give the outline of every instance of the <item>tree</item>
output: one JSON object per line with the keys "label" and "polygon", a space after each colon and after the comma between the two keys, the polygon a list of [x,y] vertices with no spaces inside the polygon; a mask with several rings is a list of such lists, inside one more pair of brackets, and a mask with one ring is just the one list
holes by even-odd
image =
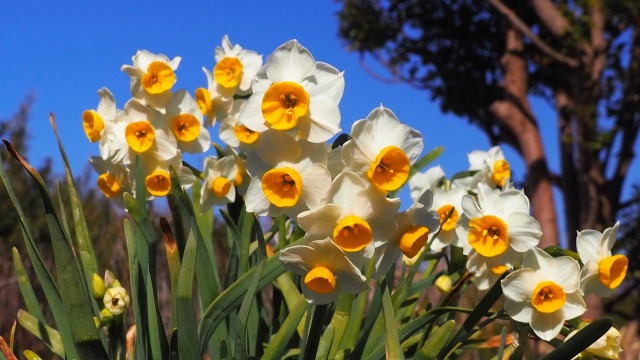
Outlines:
{"label": "tree", "polygon": [[[558,232],[552,188],[556,186],[561,189],[565,206],[566,237],[571,247],[575,247],[575,230],[591,228],[601,231],[615,223],[617,214],[636,200],[622,199],[622,187],[635,155],[633,151],[640,122],[640,3],[632,0],[589,0],[567,1],[539,0],[515,1],[503,0],[454,0],[432,1],[410,0],[342,0],[342,8],[338,15],[340,23],[339,33],[351,50],[372,55],[397,78],[417,88],[427,90],[445,112],[452,112],[468,119],[485,133],[493,144],[509,144],[522,156],[527,170],[525,190],[531,199],[534,215],[541,224],[544,235],[540,246],[557,244]],[[537,119],[531,109],[529,95],[540,96],[555,105],[559,133],[561,173],[555,174],[548,169],[547,154],[542,145]]]}

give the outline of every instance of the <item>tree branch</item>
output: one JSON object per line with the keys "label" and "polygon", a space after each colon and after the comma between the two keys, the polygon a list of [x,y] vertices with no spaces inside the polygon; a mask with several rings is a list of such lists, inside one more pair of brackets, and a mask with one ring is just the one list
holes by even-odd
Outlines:
{"label": "tree branch", "polygon": [[561,14],[553,3],[549,0],[530,0],[531,3],[538,16],[538,17],[548,30],[557,38],[561,38],[567,31],[569,24],[566,18]]}
{"label": "tree branch", "polygon": [[[512,25],[526,36],[537,47],[544,53],[556,61],[572,68],[575,68],[579,66],[579,62],[577,60],[560,53],[553,49],[537,36],[533,32],[516,14],[499,0],[487,0],[491,5],[509,20]],[[566,19],[562,18],[566,22]]]}

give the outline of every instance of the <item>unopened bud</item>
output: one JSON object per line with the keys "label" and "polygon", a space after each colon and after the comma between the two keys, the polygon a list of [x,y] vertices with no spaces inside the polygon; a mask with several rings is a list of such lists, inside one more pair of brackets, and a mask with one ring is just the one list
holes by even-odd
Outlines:
{"label": "unopened bud", "polygon": [[447,275],[444,274],[440,276],[435,280],[435,285],[438,290],[443,293],[448,293],[451,291],[452,287],[452,282],[451,278]]}
{"label": "unopened bud", "polygon": [[106,291],[106,287],[104,282],[102,278],[97,274],[94,273],[92,279],[92,293],[95,299],[101,299],[103,298]]}
{"label": "unopened bud", "polygon": [[100,318],[99,325],[101,326],[105,326],[109,324],[113,321],[114,315],[109,309],[105,308],[103,308],[100,314]]}

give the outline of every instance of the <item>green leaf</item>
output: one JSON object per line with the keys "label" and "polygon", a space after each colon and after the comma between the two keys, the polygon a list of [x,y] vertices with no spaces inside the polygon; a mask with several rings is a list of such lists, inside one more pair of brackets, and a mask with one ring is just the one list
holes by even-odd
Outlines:
{"label": "green leaf", "polygon": [[455,320],[449,320],[440,327],[431,333],[420,350],[415,358],[417,360],[431,360],[436,359],[439,352],[444,347],[451,337],[455,328]]}
{"label": "green leaf", "polygon": [[[248,330],[246,326],[249,318],[249,314],[252,308],[260,280],[266,261],[262,260],[256,267],[252,278],[242,302],[238,315],[238,324],[236,336],[236,350],[235,357],[241,359],[247,359],[248,357],[246,334]],[[258,329],[250,329],[254,331]]]}
{"label": "green leaf", "polygon": [[61,293],[65,314],[68,319],[72,338],[81,358],[101,359],[108,357],[100,339],[93,320],[92,299],[87,288],[87,283],[80,269],[70,242],[62,227],[57,213],[46,185],[39,173],[18,154],[10,143],[5,141],[11,155],[22,164],[36,184],[42,198],[50,233],[57,272],[60,287],[66,290]]}
{"label": "green leaf", "polygon": [[404,354],[400,344],[396,322],[390,295],[388,289],[385,285],[382,296],[383,314],[385,325],[385,331],[386,335],[385,339],[387,351],[387,357],[394,359],[404,359]]}
{"label": "green leaf", "polygon": [[141,278],[136,242],[137,243],[136,239],[138,231],[133,226],[128,219],[124,219],[123,225],[127,249],[129,267],[130,281],[132,293],[131,295],[136,326],[135,351],[135,359],[147,359],[150,352],[148,335],[146,326],[148,326],[147,313],[143,307],[145,296],[145,288]]}
{"label": "green leaf", "polygon": [[34,352],[30,350],[25,350],[23,353],[24,356],[26,360],[42,360],[42,358]]}
{"label": "green leaf", "polygon": [[[240,306],[248,289],[256,268],[250,270],[233,283],[214,300],[206,309],[199,327],[200,348],[203,352],[216,327],[230,314]],[[284,273],[285,270],[277,255],[266,261],[265,267],[257,289],[260,289],[273,282],[276,278]]]}
{"label": "green leaf", "polygon": [[613,321],[609,318],[604,318],[595,321],[588,325],[548,354],[539,359],[542,360],[554,360],[571,359],[587,348],[605,334],[613,326]]}
{"label": "green leaf", "polygon": [[45,345],[50,348],[53,353],[62,358],[65,358],[65,352],[61,337],[58,331],[50,327],[29,313],[21,309],[18,311],[17,318],[18,322],[21,326],[39,339],[42,340]]}
{"label": "green leaf", "polygon": [[58,143],[59,150],[62,157],[63,161],[68,189],[74,228],[75,240],[80,260],[81,267],[84,271],[86,282],[90,285],[94,273],[99,273],[96,256],[91,241],[84,213],[82,207],[82,203],[69,163],[68,159],[58,132],[54,116],[51,113],[50,120],[51,124]]}
{"label": "green leaf", "polygon": [[193,304],[192,299],[196,257],[197,243],[192,231],[188,236],[181,264],[179,274],[176,305],[178,318],[177,322],[178,330],[178,345],[180,356],[186,359],[196,359],[200,357],[199,347],[197,341],[197,327],[194,313],[193,312]]}
{"label": "green leaf", "polygon": [[349,322],[353,304],[354,296],[349,294],[343,294],[339,296],[336,305],[336,309],[332,318],[331,324],[335,330],[328,355],[328,359],[334,359],[341,346],[341,344]]}
{"label": "green leaf", "polygon": [[416,173],[421,171],[425,167],[436,159],[442,154],[444,150],[444,146],[438,146],[433,149],[429,152],[424,155],[414,163],[410,170],[409,179]]}
{"label": "green leaf", "polygon": [[267,348],[263,356],[263,359],[268,360],[276,360],[281,359],[286,349],[287,345],[297,328],[303,318],[307,308],[307,300],[300,294],[298,300],[290,311],[282,325],[278,331],[269,343]]}
{"label": "green leaf", "polygon": [[40,307],[40,304],[36,296],[21,259],[18,250],[14,247],[12,251],[13,262],[17,280],[24,301],[27,308],[28,313],[32,314],[37,320],[43,323],[47,323],[45,317]]}
{"label": "green leaf", "polygon": [[74,345],[67,317],[66,318],[59,289],[52,276],[45,264],[39,252],[32,234],[25,219],[26,219],[21,206],[16,197],[3,165],[0,156],[0,177],[6,188],[9,196],[16,210],[20,224],[28,255],[35,272],[38,280],[41,285],[49,307],[53,315],[56,326],[60,332],[67,355],[71,358],[79,358]]}

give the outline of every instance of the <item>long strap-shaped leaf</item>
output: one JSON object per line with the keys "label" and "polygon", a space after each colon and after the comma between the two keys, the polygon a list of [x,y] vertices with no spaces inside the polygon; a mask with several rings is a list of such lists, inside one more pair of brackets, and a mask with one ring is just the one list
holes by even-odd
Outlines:
{"label": "long strap-shaped leaf", "polygon": [[17,315],[17,319],[22,327],[41,340],[58,356],[65,359],[65,353],[60,335],[56,330],[50,327],[29,313],[21,309],[20,309]]}
{"label": "long strap-shaped leaf", "polygon": [[541,360],[554,360],[571,359],[577,355],[604,335],[610,329],[614,322],[609,318],[604,318],[595,321],[588,325],[548,354],[541,358]]}
{"label": "long strap-shaped leaf", "polygon": [[14,246],[12,253],[14,268],[19,287],[25,303],[28,312],[38,320],[43,323],[46,323],[46,320],[32,286],[19,253],[17,249]]}
{"label": "long strap-shaped leaf", "polygon": [[186,359],[195,359],[199,358],[197,333],[195,316],[193,312],[193,304],[192,299],[195,268],[197,243],[193,232],[189,233],[180,267],[177,294],[177,313],[178,317],[177,321],[178,329],[178,345],[180,357]]}
{"label": "long strap-shaped leaf", "polygon": [[50,233],[60,287],[66,289],[61,294],[64,312],[68,320],[72,339],[82,359],[100,359],[108,357],[106,353],[95,326],[89,293],[69,240],[62,228],[54,206],[51,200],[47,187],[42,178],[36,170],[22,158],[8,141],[3,140],[12,156],[19,161],[35,182],[42,198]]}

